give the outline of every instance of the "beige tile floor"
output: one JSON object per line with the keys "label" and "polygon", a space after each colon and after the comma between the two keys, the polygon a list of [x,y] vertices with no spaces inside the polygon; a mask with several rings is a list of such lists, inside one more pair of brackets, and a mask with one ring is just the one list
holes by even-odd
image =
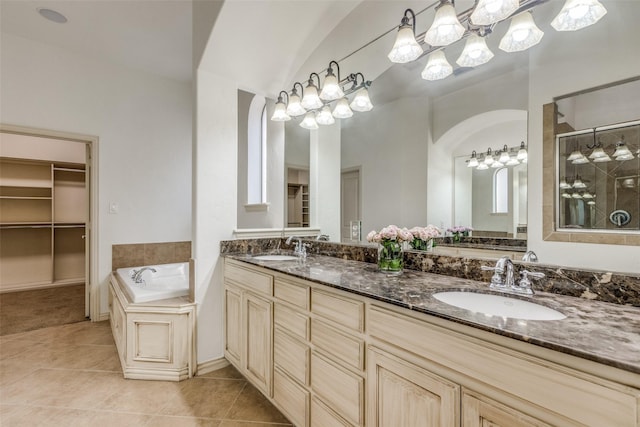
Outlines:
{"label": "beige tile floor", "polygon": [[180,382],[124,380],[108,322],[81,322],[15,334],[0,336],[0,423],[1,427],[18,426],[123,426],[172,426],[259,427],[290,426],[287,419],[234,369],[230,367]]}

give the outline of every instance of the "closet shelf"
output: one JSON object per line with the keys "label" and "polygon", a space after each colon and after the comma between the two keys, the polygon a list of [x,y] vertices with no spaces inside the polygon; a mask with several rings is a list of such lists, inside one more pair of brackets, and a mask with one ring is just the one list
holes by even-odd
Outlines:
{"label": "closet shelf", "polygon": [[0,229],[9,229],[30,228],[51,228],[53,223],[47,222],[13,222],[9,223],[0,223]]}
{"label": "closet shelf", "polygon": [[54,226],[54,228],[58,229],[59,228],[85,228],[87,224],[83,223],[55,223]]}
{"label": "closet shelf", "polygon": [[34,197],[28,196],[8,196],[2,195],[1,197],[0,195],[0,199],[4,199],[23,200],[52,200],[52,196],[32,196]]}

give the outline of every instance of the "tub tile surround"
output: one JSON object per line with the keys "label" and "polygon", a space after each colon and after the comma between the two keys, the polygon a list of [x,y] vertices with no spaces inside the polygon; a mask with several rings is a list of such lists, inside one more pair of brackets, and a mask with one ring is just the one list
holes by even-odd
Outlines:
{"label": "tub tile surround", "polygon": [[526,240],[522,239],[500,238],[492,237],[460,236],[460,242],[456,243],[453,242],[453,237],[449,236],[436,238],[435,241],[436,245],[440,245],[462,247],[487,249],[504,250],[509,250],[519,252],[526,252],[527,248],[527,244]]}
{"label": "tub tile surround", "polygon": [[[583,270],[543,264],[514,261],[517,271],[525,268],[530,271],[544,273],[546,278],[532,281],[535,292],[545,292],[603,302],[640,307],[640,275],[593,270]],[[441,255],[415,251],[405,251],[405,269],[427,272],[489,283],[492,272],[480,270],[482,266],[495,266],[495,260]],[[308,240],[311,246],[308,250],[309,254],[324,256],[376,264],[377,259],[377,248],[371,245],[357,244],[346,244]],[[290,252],[294,245],[286,245],[285,239],[270,238],[221,241],[221,254],[258,254],[280,252]]]}
{"label": "tub tile surround", "polygon": [[112,270],[114,271],[119,268],[134,267],[148,265],[166,264],[184,262],[189,262],[191,255],[191,241],[184,241],[182,242],[144,243],[136,244],[120,244],[112,246]]}
{"label": "tub tile surround", "polygon": [[[476,313],[445,304],[433,298],[432,293],[443,291],[458,290],[473,292],[488,292],[488,284],[474,280],[406,269],[401,276],[389,276],[378,272],[375,265],[354,261],[318,255],[309,255],[305,261],[262,261],[243,254],[226,254],[231,258],[377,300],[415,311],[424,313],[564,353],[640,374],[640,311],[634,307],[570,297],[544,292],[537,292],[533,298],[535,302],[557,310],[565,314],[567,319],[548,321],[526,321]],[[459,269],[465,269],[464,258],[455,258]]]}

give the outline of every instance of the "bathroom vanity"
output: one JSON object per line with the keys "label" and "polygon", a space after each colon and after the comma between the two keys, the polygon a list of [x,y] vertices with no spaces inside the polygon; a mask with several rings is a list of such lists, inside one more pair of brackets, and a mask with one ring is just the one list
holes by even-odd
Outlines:
{"label": "bathroom vanity", "polygon": [[538,321],[492,316],[460,309],[434,299],[432,293],[449,290],[489,292],[487,283],[409,270],[395,277],[378,273],[373,264],[315,255],[304,261],[263,261],[249,255],[225,255],[225,357],[297,426],[506,426],[640,426],[640,316],[637,308],[545,293],[535,294],[533,301],[566,314],[563,320]]}

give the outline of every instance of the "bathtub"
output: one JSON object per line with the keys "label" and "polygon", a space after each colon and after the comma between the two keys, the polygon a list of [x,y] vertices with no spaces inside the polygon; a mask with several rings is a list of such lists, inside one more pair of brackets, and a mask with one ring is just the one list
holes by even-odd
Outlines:
{"label": "bathtub", "polygon": [[[189,295],[189,263],[176,263],[174,264],[165,264],[117,269],[116,273],[125,285],[124,289],[132,303],[140,303]],[[153,268],[157,271],[146,270],[142,274],[143,283],[135,283],[132,278],[133,272],[145,267]]]}

